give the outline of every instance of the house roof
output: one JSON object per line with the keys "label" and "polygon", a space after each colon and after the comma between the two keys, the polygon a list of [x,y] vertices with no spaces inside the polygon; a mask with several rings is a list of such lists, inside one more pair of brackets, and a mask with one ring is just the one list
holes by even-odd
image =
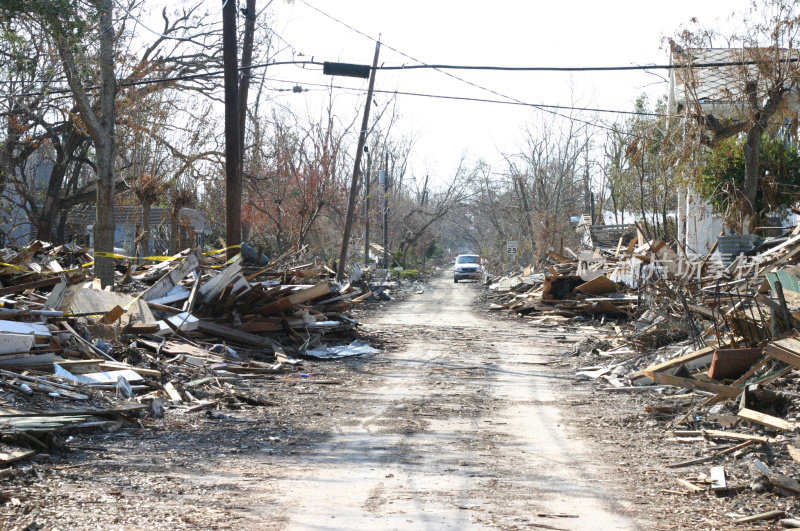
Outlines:
{"label": "house roof", "polygon": [[[141,225],[142,215],[142,206],[125,206],[117,205],[114,209],[114,225]],[[95,223],[96,215],[96,208],[92,206],[83,211],[70,213],[67,220],[67,224],[77,231]],[[183,223],[188,223],[191,228],[198,232],[203,231],[205,224],[205,218],[200,211],[183,207],[179,213],[179,220]],[[169,224],[169,209],[162,207],[152,207],[150,213],[150,226],[155,227]]]}
{"label": "house roof", "polygon": [[[745,80],[757,82],[758,98],[764,100],[770,81],[765,78],[763,65],[756,63],[760,61],[769,61],[775,59],[776,50],[767,48],[700,48],[684,49],[677,47],[672,54],[672,63],[683,67],[674,70],[674,99],[679,108],[690,103],[698,102],[705,113],[709,113],[719,118],[742,118],[748,111],[747,97],[744,93]],[[800,57],[796,50],[779,49],[778,53],[783,60],[797,61]],[[718,64],[721,66],[703,67],[692,67],[696,64]],[[796,106],[796,100],[791,104]]]}
{"label": "house roof", "polygon": [[636,229],[635,225],[624,224],[626,225],[589,225],[588,229],[593,246],[602,249],[615,249],[619,244],[620,237],[622,240],[622,245],[627,246],[636,234]]}

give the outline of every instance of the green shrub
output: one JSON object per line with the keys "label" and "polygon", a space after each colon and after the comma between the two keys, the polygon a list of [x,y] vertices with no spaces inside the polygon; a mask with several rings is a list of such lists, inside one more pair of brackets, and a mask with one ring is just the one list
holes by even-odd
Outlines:
{"label": "green shrub", "polygon": [[[759,184],[755,202],[755,210],[762,215],[771,211],[785,209],[796,204],[800,185],[800,154],[796,147],[786,145],[779,140],[763,137],[761,146],[758,172]],[[704,156],[704,163],[698,184],[698,190],[703,197],[714,205],[719,212],[726,213],[740,209],[741,194],[744,184],[745,158],[744,153],[744,140],[734,137],[722,141],[712,150],[708,151]]]}
{"label": "green shrub", "polygon": [[399,278],[405,280],[412,280],[420,278],[420,273],[418,269],[406,269],[399,272]]}

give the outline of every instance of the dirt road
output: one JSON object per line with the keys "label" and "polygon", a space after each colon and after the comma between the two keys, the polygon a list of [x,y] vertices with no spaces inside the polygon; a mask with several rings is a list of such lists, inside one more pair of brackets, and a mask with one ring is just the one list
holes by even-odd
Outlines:
{"label": "dirt road", "polygon": [[[478,286],[441,276],[428,289],[364,324],[367,333],[384,342],[387,351],[370,359],[318,364],[311,379],[298,379],[290,387],[252,388],[281,403],[279,407],[171,415],[160,424],[146,423],[141,431],[126,429],[104,436],[78,437],[69,444],[77,449],[61,464],[35,465],[22,476],[11,494],[23,502],[3,515],[4,526],[40,525],[45,528],[302,529],[635,529],[637,524],[628,517],[634,507],[614,481],[613,465],[579,439],[581,431],[563,420],[562,409],[570,404],[569,382],[546,364],[568,349],[571,338],[557,329],[543,329],[510,320],[488,319],[470,308]],[[312,384],[317,374],[342,385]]]}
{"label": "dirt road", "polygon": [[569,398],[552,370],[543,365],[554,352],[564,352],[563,333],[520,326],[511,321],[488,320],[470,310],[476,286],[454,282],[443,275],[425,292],[366,325],[371,329],[403,339],[404,348],[386,353],[379,386],[362,390],[364,405],[335,427],[335,435],[304,458],[302,472],[289,474],[278,486],[281,499],[289,501],[277,507],[289,529],[444,529],[553,527],[563,529],[632,529],[635,524],[624,516],[627,503],[610,495],[603,471],[592,466],[600,460],[589,454],[561,423],[559,404]]}

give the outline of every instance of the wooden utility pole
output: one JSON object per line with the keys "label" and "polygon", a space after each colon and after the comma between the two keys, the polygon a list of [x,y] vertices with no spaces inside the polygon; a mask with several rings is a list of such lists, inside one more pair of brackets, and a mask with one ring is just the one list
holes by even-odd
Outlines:
{"label": "wooden utility pole", "polygon": [[103,0],[97,3],[100,22],[100,74],[101,78],[99,128],[101,132],[97,137],[95,147],[97,158],[96,218],[94,227],[95,273],[100,280],[103,288],[114,286],[114,262],[110,256],[100,256],[101,253],[113,254],[115,226],[114,220],[115,146],[114,137],[116,85],[114,69],[114,34],[112,6],[112,0]]}
{"label": "wooden utility pole", "polygon": [[236,2],[232,0],[223,0],[223,23],[222,32],[223,40],[225,124],[226,188],[226,244],[229,248],[226,255],[230,259],[240,251],[229,247],[239,245],[241,241],[241,198],[242,194],[241,177],[241,153],[239,113],[236,20]]}
{"label": "wooden utility pole", "polygon": [[384,266],[387,270],[390,269],[388,255],[388,220],[389,208],[388,204],[389,194],[389,173],[388,171],[389,167],[388,162],[389,156],[388,151],[385,154],[385,170],[383,174],[383,183],[384,187],[383,194],[384,198],[383,213],[383,219],[382,223],[383,227],[383,258]]}
{"label": "wooden utility pole", "polygon": [[515,181],[517,182],[519,188],[529,232],[529,237],[531,242],[532,248],[532,253],[535,253],[536,246],[535,242],[533,226],[532,222],[530,218],[530,210],[524,185],[523,179],[521,175],[515,177]]}
{"label": "wooden utility pole", "polygon": [[376,45],[373,63],[370,78],[364,114],[358,142],[347,208],[342,245],[339,261],[337,268],[336,278],[339,282],[343,280],[354,214],[357,191],[358,191],[358,177],[363,150],[366,140],[369,122],[369,118],[377,68],[376,69],[380,50],[380,42],[378,41]]}
{"label": "wooden utility pole", "polygon": [[369,263],[370,237],[370,190],[371,168],[371,153],[367,153],[367,168],[365,174],[365,230],[364,261],[365,265]]}

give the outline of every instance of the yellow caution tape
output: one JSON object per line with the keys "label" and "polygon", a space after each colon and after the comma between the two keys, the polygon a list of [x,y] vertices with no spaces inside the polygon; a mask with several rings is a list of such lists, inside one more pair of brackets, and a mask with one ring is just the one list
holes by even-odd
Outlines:
{"label": "yellow caution tape", "polygon": [[221,268],[225,267],[229,265],[235,261],[241,258],[241,253],[237,253],[237,254],[223,264],[212,266],[208,266],[211,268]]}
{"label": "yellow caution tape", "polygon": [[241,244],[236,244],[238,245],[233,245],[228,247],[217,250],[206,252],[202,254],[208,256],[209,256],[223,253],[230,249],[234,249],[242,247],[241,246]]}
{"label": "yellow caution tape", "polygon": [[[92,254],[96,257],[110,258],[126,260],[136,260],[159,261],[166,261],[184,258],[184,255],[164,256],[154,256],[136,257],[107,252],[96,251]],[[207,252],[204,252],[203,255],[210,256],[226,252],[231,249],[241,248],[241,244],[238,244],[221,249]]]}
{"label": "yellow caution tape", "polygon": [[6,267],[10,267],[24,272],[28,272],[28,270],[17,265],[1,262],[0,261],[0,266]]}
{"label": "yellow caution tape", "polygon": [[95,257],[122,259],[125,260],[137,260],[160,261],[167,261],[182,258],[184,257],[182,255],[168,256],[157,256],[135,257],[106,252],[97,251],[93,253]]}

